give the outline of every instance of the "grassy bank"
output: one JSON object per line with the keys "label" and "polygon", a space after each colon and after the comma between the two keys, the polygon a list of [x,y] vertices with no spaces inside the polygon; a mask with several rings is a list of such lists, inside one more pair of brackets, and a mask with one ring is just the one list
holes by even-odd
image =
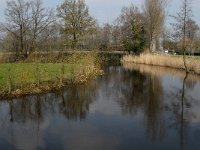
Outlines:
{"label": "grassy bank", "polygon": [[[140,64],[152,65],[157,66],[168,67],[185,70],[183,60],[181,56],[170,56],[166,55],[152,54],[142,54],[139,56],[127,55],[122,58],[122,62],[124,63],[126,62]],[[200,74],[200,59],[191,57],[188,57],[187,60],[187,64],[189,71],[196,74]]]}
{"label": "grassy bank", "polygon": [[[47,63],[42,62],[43,59],[34,58],[34,62],[29,58],[23,62],[13,63],[0,63],[0,96],[5,97],[9,97],[18,96],[26,94],[39,93],[45,92],[51,90],[62,88],[64,86],[68,83],[79,84],[86,82],[91,78],[95,77],[96,75],[100,74],[100,67],[98,58],[95,54],[91,53],[86,55],[79,55],[75,54],[68,57],[60,57],[56,59],[52,57],[54,61],[50,61]],[[60,60],[57,62],[54,60]]]}

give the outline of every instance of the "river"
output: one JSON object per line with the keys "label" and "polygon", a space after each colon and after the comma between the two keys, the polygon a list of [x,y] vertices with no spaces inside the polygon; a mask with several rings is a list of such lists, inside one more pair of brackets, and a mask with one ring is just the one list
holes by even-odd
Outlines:
{"label": "river", "polygon": [[184,72],[173,69],[140,65],[127,64],[123,66],[112,66],[105,68],[105,74],[92,81],[85,85],[73,86],[66,87],[60,91],[37,95],[28,96],[21,98],[17,98],[10,100],[0,100],[0,149],[5,150],[10,149],[43,150],[41,149],[56,150],[134,150],[132,149],[141,150],[196,150],[200,149],[200,77],[193,75],[189,75],[186,79]]}

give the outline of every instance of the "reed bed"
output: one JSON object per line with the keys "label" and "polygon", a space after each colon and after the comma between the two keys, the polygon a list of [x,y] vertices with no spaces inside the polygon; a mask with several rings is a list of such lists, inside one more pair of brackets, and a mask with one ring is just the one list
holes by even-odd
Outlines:
{"label": "reed bed", "polygon": [[[167,67],[173,68],[180,69],[184,70],[185,69],[182,57],[180,56],[160,55],[162,54],[142,54],[138,56],[128,55],[127,55],[122,58],[122,62],[124,63],[126,62],[130,63],[143,64],[156,66]],[[196,74],[200,74],[200,59],[199,59],[192,57],[187,57],[186,61],[189,71]]]}

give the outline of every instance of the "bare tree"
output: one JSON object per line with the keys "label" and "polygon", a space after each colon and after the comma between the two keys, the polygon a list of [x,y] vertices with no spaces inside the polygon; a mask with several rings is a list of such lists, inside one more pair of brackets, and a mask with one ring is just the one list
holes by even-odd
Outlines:
{"label": "bare tree", "polygon": [[90,16],[88,8],[86,5],[84,0],[65,0],[57,9],[58,17],[61,19],[62,23],[62,29],[66,37],[70,42],[70,46],[72,46],[72,48],[75,48],[82,37],[83,36],[88,33],[89,30],[90,32],[92,27],[93,29],[95,22],[95,20]]}
{"label": "bare tree", "polygon": [[181,11],[177,13],[176,16],[171,16],[174,18],[175,22],[175,23],[170,24],[173,26],[175,32],[174,37],[176,37],[177,40],[181,42],[181,46],[183,51],[183,58],[184,66],[187,74],[189,71],[189,70],[187,66],[186,57],[186,52],[188,44],[187,43],[187,31],[189,31],[188,27],[188,23],[192,15],[191,2],[191,0],[182,0],[182,6],[180,10]]}
{"label": "bare tree", "polygon": [[112,30],[112,35],[114,47],[115,50],[119,50],[121,47],[121,30],[120,26],[116,23],[114,23]]}
{"label": "bare tree", "polygon": [[156,50],[156,42],[158,39],[163,29],[164,25],[165,18],[165,14],[166,0],[145,0],[144,3],[144,11],[146,19],[146,31],[148,32],[149,42],[149,48],[151,52],[157,51]]}
{"label": "bare tree", "polygon": [[55,22],[56,23],[51,24],[44,28],[41,32],[37,37],[36,44],[36,48],[35,46],[36,50],[38,47],[40,51],[41,48],[42,50],[48,52],[56,50],[56,51],[60,50],[61,51],[63,49],[62,44],[62,40],[60,36],[60,29],[59,25]]}
{"label": "bare tree", "polygon": [[25,57],[27,57],[29,53],[33,51],[35,48],[37,40],[39,40],[39,37],[44,30],[53,23],[55,19],[52,10],[49,11],[43,7],[42,6],[42,1],[40,0],[29,1],[19,0],[13,1],[15,0],[12,0],[7,2],[7,7],[5,11],[6,21],[6,23],[1,23],[1,29],[13,39],[12,41],[15,41],[15,45],[14,43],[13,48],[14,49],[16,53],[21,54]]}
{"label": "bare tree", "polygon": [[51,26],[55,21],[55,17],[53,11],[54,10],[49,10],[45,9],[42,5],[42,0],[35,0],[30,2],[31,12],[31,16],[30,20],[31,24],[31,29],[30,33],[31,37],[31,41],[32,45],[31,46],[30,51],[33,51],[35,49],[36,43],[39,38],[39,37],[43,31],[47,31],[48,26]]}
{"label": "bare tree", "polygon": [[190,55],[192,55],[194,52],[195,47],[196,49],[196,43],[195,45],[197,38],[197,34],[199,30],[199,27],[195,21],[190,18],[186,23],[186,36],[187,40],[186,41],[186,45],[188,45],[188,47]]}
{"label": "bare tree", "polygon": [[107,23],[103,26],[102,31],[102,49],[105,50],[109,50],[111,46],[111,42],[112,38],[111,40],[112,36],[111,38],[112,34],[111,36],[112,30],[112,25],[108,23]]}
{"label": "bare tree", "polygon": [[[30,7],[29,3],[24,1],[25,0],[19,0],[15,1],[13,0],[7,2],[7,7],[5,13],[7,23],[3,24],[1,24],[2,29],[7,32],[12,34],[17,40],[19,44],[19,51],[16,52],[19,53],[17,52],[24,54],[26,57],[27,55],[28,31],[30,22],[29,21],[30,16],[29,7]],[[17,47],[16,50],[18,49]]]}

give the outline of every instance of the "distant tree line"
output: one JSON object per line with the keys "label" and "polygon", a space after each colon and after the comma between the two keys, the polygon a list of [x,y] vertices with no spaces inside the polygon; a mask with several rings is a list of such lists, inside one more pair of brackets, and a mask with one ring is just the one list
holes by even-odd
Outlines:
{"label": "distant tree line", "polygon": [[102,45],[103,45],[105,50],[106,49],[123,50],[131,52],[135,54],[138,54],[144,51],[145,48],[151,50],[149,51],[154,52],[159,49],[159,40],[164,30],[165,15],[165,11],[166,1],[164,0],[144,0],[144,6],[142,10],[132,4],[131,6],[122,8],[121,14],[120,15],[112,25],[108,24],[107,24],[102,28],[103,32],[103,41]]}
{"label": "distant tree line", "polygon": [[[132,4],[130,6],[122,8],[121,13],[117,19],[112,23],[107,23],[102,26],[99,25],[97,20],[90,15],[89,9],[84,0],[65,0],[57,6],[56,12],[52,9],[48,9],[43,6],[42,0],[8,0],[5,12],[5,22],[0,23],[0,44],[1,50],[9,52],[14,52],[18,55],[23,55],[25,58],[33,52],[76,50],[95,50],[110,51],[121,50],[136,54],[142,53],[147,48],[151,53],[161,49],[160,45],[167,49],[170,48],[176,49],[180,44],[183,39],[180,33],[183,28],[180,24],[174,23],[175,31],[171,37],[172,32],[168,33],[165,28],[166,11],[166,0],[144,0],[142,10]],[[192,52],[200,43],[200,39],[198,35],[199,28],[195,21],[190,17],[188,16],[185,21],[185,34],[186,35],[185,41],[190,44],[190,51]],[[179,23],[181,23],[180,19],[185,19],[178,16],[174,19]]]}

